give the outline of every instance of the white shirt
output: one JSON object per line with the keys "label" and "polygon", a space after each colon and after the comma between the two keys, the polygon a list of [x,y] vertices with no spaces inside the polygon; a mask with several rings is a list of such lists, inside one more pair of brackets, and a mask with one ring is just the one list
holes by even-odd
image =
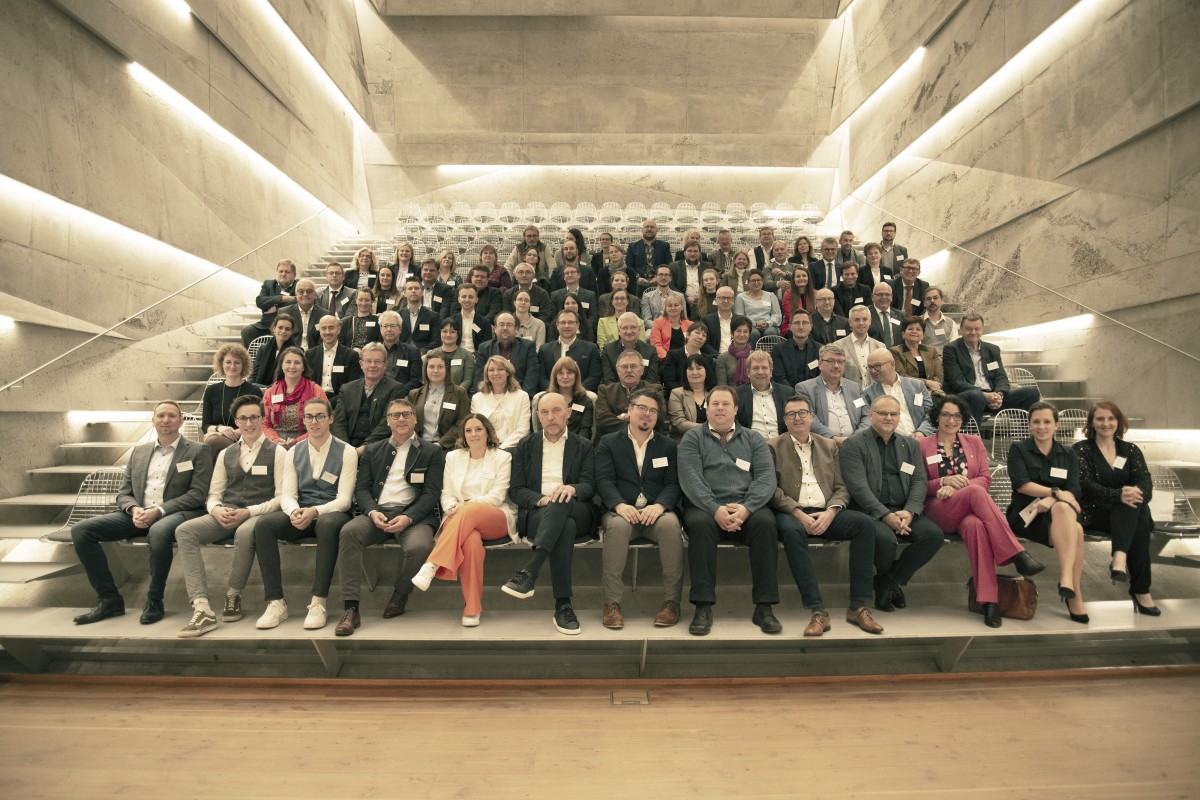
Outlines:
{"label": "white shirt", "polygon": [[828,417],[826,424],[834,435],[849,436],[854,430],[850,418],[848,409],[839,383],[839,389],[836,393],[828,389],[828,385],[824,387],[827,394]]}
{"label": "white shirt", "polygon": [[685,262],[686,284],[686,298],[691,301],[695,301],[699,294],[700,288],[700,264],[690,265]]}
{"label": "white shirt", "polygon": [[333,349],[323,349],[321,388],[328,394],[331,394],[333,390],[332,383],[332,377],[337,344]]}
{"label": "white shirt", "polygon": [[473,311],[469,313],[465,311],[461,311],[462,327],[462,333],[460,339],[460,345],[469,352],[475,353],[475,346],[473,340],[474,332],[473,328],[474,324],[474,315]]}
{"label": "white shirt", "polygon": [[[275,496],[266,502],[246,507],[252,517],[271,512],[279,509],[283,478],[288,452],[284,447],[276,447],[274,455],[274,472]],[[224,493],[228,486],[228,474],[223,456],[218,454],[214,468],[206,504],[207,509],[210,513],[217,507],[225,504],[223,500]],[[262,435],[249,447],[243,439],[231,447],[239,447],[239,464],[244,473],[250,473],[266,437]]]}
{"label": "white shirt", "polygon": [[732,343],[731,332],[731,327],[732,313],[728,319],[721,316],[718,311],[718,321],[720,326],[722,347],[720,352],[728,352],[729,347]]}
{"label": "white shirt", "polygon": [[405,470],[409,453],[413,445],[415,435],[411,435],[403,444],[399,445],[378,500],[379,506],[408,506],[414,502],[418,494],[416,488],[405,479]]}
{"label": "white shirt", "polygon": [[569,434],[566,430],[557,442],[552,442],[543,435],[542,440],[542,476],[541,491],[542,495],[548,495],[564,483],[563,477],[564,467],[565,445]]}
{"label": "white shirt", "polygon": [[906,436],[912,436],[916,429],[909,410],[909,406],[902,390],[901,382],[898,378],[890,387],[879,382],[886,394],[896,400],[900,407],[900,419],[896,432]]}
{"label": "white shirt", "polygon": [[142,507],[148,509],[157,507],[161,509],[163,503],[167,472],[174,458],[177,446],[182,438],[182,434],[177,434],[175,440],[165,446],[156,443],[148,465],[145,488]]}
{"label": "white shirt", "polygon": [[869,344],[871,340],[869,335],[865,335],[860,343],[854,334],[849,337],[851,344],[855,351],[856,360],[864,379],[863,386],[868,382],[866,377],[870,374],[866,367],[867,361],[870,351]]}
{"label": "white shirt", "polygon": [[[626,430],[634,451],[638,474],[640,476],[643,470],[644,462],[648,445],[655,435],[652,430],[644,443],[640,445],[637,440],[627,428]],[[648,503],[647,499],[643,493],[639,492],[634,504],[636,508],[644,508]]]}
{"label": "white shirt", "polygon": [[309,329],[309,321],[312,311],[310,308],[307,312],[297,305],[297,310],[300,316],[300,321],[301,349],[305,350],[309,349],[309,343],[308,339]]}
{"label": "white shirt", "polygon": [[751,387],[753,405],[752,428],[768,440],[778,435],[777,418],[777,410],[773,395],[770,390],[760,391]]}
{"label": "white shirt", "polygon": [[975,375],[975,386],[980,389],[986,391],[992,391],[991,383],[986,374],[982,360],[981,348],[972,349],[968,344],[968,350],[974,367]]}
{"label": "white shirt", "polygon": [[815,476],[812,459],[812,443],[810,435],[809,441],[802,444],[792,437],[792,442],[801,461],[803,473],[801,487],[797,497],[798,504],[804,508],[826,508],[826,499]]}
{"label": "white shirt", "polygon": [[[357,473],[358,458],[352,445],[343,442],[346,448],[343,454],[341,470],[338,476],[336,497],[328,503],[315,506],[318,516],[328,513],[348,511],[351,506]],[[293,458],[289,457],[285,459],[283,484],[280,499],[280,510],[289,515],[300,509],[298,501],[298,479]],[[320,478],[325,472],[324,467],[335,438],[331,435],[319,450],[311,437],[303,442],[303,446],[307,447],[313,478]]]}

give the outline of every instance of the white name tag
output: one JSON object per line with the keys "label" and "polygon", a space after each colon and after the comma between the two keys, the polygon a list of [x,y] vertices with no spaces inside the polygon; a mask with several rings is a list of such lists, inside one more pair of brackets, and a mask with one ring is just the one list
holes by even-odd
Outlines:
{"label": "white name tag", "polygon": [[443,298],[435,295],[432,299],[433,304],[434,303],[438,303],[440,304],[443,300]]}
{"label": "white name tag", "polygon": [[749,471],[751,467],[751,463],[743,459],[736,459],[735,464],[738,468],[745,471]]}
{"label": "white name tag", "polygon": [[329,471],[324,471],[321,477],[321,480],[330,483],[337,483],[339,476]]}
{"label": "white name tag", "polygon": [[396,299],[386,299],[384,304],[388,306],[392,306],[396,303]]}
{"label": "white name tag", "polygon": [[1052,467],[1050,470],[1050,477],[1058,479],[1068,479],[1068,469]]}
{"label": "white name tag", "polygon": [[268,474],[268,468],[263,465],[253,465],[251,468],[251,475],[255,475],[260,476]]}
{"label": "white name tag", "polygon": [[942,460],[942,456],[939,454],[935,454],[926,458],[925,461],[928,465],[934,465],[939,464]]}
{"label": "white name tag", "polygon": [[935,327],[933,330],[935,334],[942,335],[946,332],[945,331],[944,328],[940,327]]}
{"label": "white name tag", "polygon": [[923,393],[914,393],[914,404],[918,405],[922,405],[924,401]]}
{"label": "white name tag", "polygon": [[923,360],[922,356],[916,354],[915,359],[918,362],[923,362]]}
{"label": "white name tag", "polygon": [[860,297],[855,297],[854,302],[854,304],[863,304],[864,302],[864,298]]}
{"label": "white name tag", "polygon": [[332,365],[332,373],[344,373],[344,366],[336,365]]}
{"label": "white name tag", "polygon": [[835,331],[835,335],[839,337],[844,337],[848,334],[847,333],[845,329],[838,329]]}
{"label": "white name tag", "polygon": [[665,457],[652,458],[652,468],[664,468],[668,466],[668,459],[669,458]]}
{"label": "white name tag", "polygon": [[273,394],[271,398],[271,403],[281,403],[284,399],[284,395],[281,393],[277,394]]}
{"label": "white name tag", "polygon": [[340,301],[339,305],[344,305],[348,303],[349,299],[348,297],[343,297]]}
{"label": "white name tag", "polygon": [[452,366],[460,366],[463,364],[463,360],[460,358],[458,359],[451,359],[450,364]]}
{"label": "white name tag", "polygon": [[815,359],[807,363],[807,369],[818,369],[819,361]]}
{"label": "white name tag", "polygon": [[585,408],[582,404],[572,404],[571,409],[576,412],[580,413],[584,412]]}
{"label": "white name tag", "polygon": [[650,363],[649,359],[643,358],[642,361],[642,365],[647,368],[650,364]]}
{"label": "white name tag", "polygon": [[590,309],[590,303],[586,302],[581,302],[580,304],[583,309],[585,310]]}
{"label": "white name tag", "polygon": [[540,307],[535,305],[531,305],[530,308],[530,312],[534,313],[538,313],[540,311]]}
{"label": "white name tag", "polygon": [[404,359],[396,361],[397,367],[408,367],[409,363],[408,359]]}
{"label": "white name tag", "polygon": [[912,475],[914,473],[915,469],[914,465],[910,463],[906,462],[900,465],[900,472],[908,475]]}
{"label": "white name tag", "polygon": [[376,323],[377,324],[375,320],[368,320],[365,324],[366,327],[376,327]]}
{"label": "white name tag", "polygon": [[423,484],[425,480],[425,476],[424,473],[418,473],[414,472],[409,479],[409,484]]}
{"label": "white name tag", "polygon": [[452,410],[456,410],[457,407],[455,403],[445,402],[443,404],[444,409]]}
{"label": "white name tag", "polygon": [[419,324],[418,326],[418,330],[421,331],[428,331],[430,328],[429,324]]}
{"label": "white name tag", "polygon": [[997,361],[987,362],[986,368],[988,371],[992,371],[998,369],[999,365]]}
{"label": "white name tag", "polygon": [[480,326],[477,325],[479,324],[472,324],[471,328],[474,333],[479,333],[481,330]]}
{"label": "white name tag", "polygon": [[913,298],[910,302],[911,305],[915,307],[919,307],[922,305],[922,301],[919,300],[915,298]]}
{"label": "white name tag", "polygon": [[1031,504],[1020,512],[1019,511],[1019,516],[1027,527],[1031,525],[1038,512],[1036,503],[1031,503]]}
{"label": "white name tag", "polygon": [[865,402],[862,398],[858,398],[853,401],[853,406],[857,408],[861,408],[865,406]]}
{"label": "white name tag", "polygon": [[1121,456],[1117,456],[1114,460],[1112,467],[1115,469],[1122,469],[1126,465],[1127,461],[1126,457]]}
{"label": "white name tag", "polygon": [[179,462],[176,466],[176,472],[185,472],[193,470],[193,461],[187,461]]}

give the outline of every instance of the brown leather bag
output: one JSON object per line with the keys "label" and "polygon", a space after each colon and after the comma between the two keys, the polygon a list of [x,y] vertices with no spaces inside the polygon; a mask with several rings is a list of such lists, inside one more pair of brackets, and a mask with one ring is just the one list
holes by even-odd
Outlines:
{"label": "brown leather bag", "polygon": [[[1001,616],[1006,618],[1022,620],[1032,619],[1037,611],[1038,593],[1035,582],[1027,578],[997,575],[998,589],[998,605]],[[982,613],[982,604],[977,601],[973,577],[967,582],[968,594],[968,610],[974,613]]]}

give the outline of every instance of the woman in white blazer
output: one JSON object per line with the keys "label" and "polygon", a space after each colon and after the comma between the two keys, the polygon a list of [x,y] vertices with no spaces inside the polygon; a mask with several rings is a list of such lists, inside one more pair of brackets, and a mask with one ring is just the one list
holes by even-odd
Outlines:
{"label": "woman in white blazer", "polygon": [[484,378],[479,385],[479,390],[471,399],[471,412],[486,416],[495,430],[502,449],[511,450],[530,431],[531,421],[530,398],[521,388],[515,377],[515,368],[509,360],[497,355],[489,358],[484,367]]}
{"label": "woman in white blazer", "polygon": [[427,591],[434,577],[451,581],[459,579],[464,600],[462,624],[467,627],[479,626],[483,585],[484,541],[509,537],[516,541],[516,508],[507,497],[511,473],[511,455],[500,449],[496,431],[484,415],[472,413],[466,419],[455,449],[446,455],[441,498],[443,516],[435,545],[426,562],[412,579],[415,587]]}

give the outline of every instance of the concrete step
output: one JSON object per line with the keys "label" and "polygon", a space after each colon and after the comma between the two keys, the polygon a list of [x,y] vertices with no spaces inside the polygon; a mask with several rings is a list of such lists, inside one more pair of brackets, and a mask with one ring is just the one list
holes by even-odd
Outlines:
{"label": "concrete step", "polygon": [[70,506],[75,503],[76,493],[46,493],[44,494],[33,494],[16,496],[0,500],[0,505],[47,506]]}
{"label": "concrete step", "polygon": [[27,584],[35,581],[76,574],[82,571],[82,565],[76,560],[75,562],[6,562],[0,563],[0,583],[6,583]]}
{"label": "concrete step", "polygon": [[111,468],[112,465],[83,464],[85,465],[62,465],[30,469],[26,470],[27,474],[33,475],[54,476],[84,476],[94,471]]}
{"label": "concrete step", "polygon": [[208,341],[240,343],[242,340],[240,335],[229,335],[227,336],[211,336],[203,337]]}
{"label": "concrete step", "polygon": [[181,386],[197,388],[203,388],[208,384],[207,380],[162,380],[158,381],[147,381],[146,386]]}
{"label": "concrete step", "polygon": [[72,450],[79,449],[130,449],[141,443],[141,441],[94,441],[90,442],[71,442],[59,444],[58,447],[62,449]]}
{"label": "concrete step", "polygon": [[189,370],[204,371],[211,374],[212,370],[212,366],[211,363],[199,363],[195,364],[179,364],[169,365],[169,369]]}
{"label": "concrete step", "polygon": [[8,539],[12,540],[39,539],[61,529],[61,525],[48,524],[44,525],[18,524],[0,524],[0,540]]}

